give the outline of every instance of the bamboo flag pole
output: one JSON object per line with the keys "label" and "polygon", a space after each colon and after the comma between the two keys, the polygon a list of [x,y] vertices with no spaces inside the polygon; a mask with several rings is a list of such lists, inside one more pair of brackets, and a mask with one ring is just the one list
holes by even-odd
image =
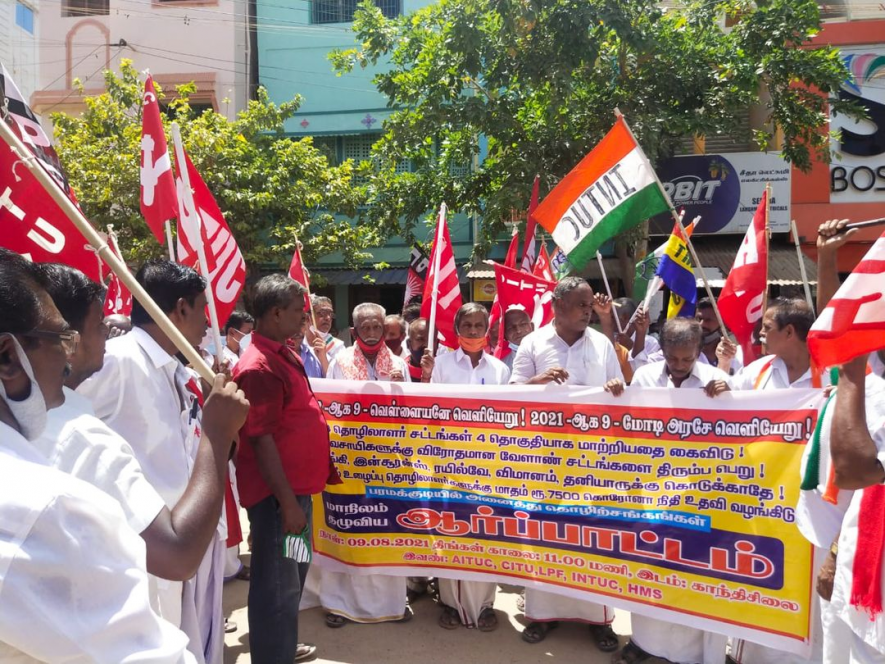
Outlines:
{"label": "bamboo flag pole", "polygon": [[[440,208],[438,219],[437,231],[433,246],[434,258],[433,273],[434,278],[438,280],[441,260],[443,237],[443,226],[446,222],[445,218],[447,209],[444,201]],[[435,355],[437,346],[436,339],[436,326],[437,308],[439,289],[435,286],[432,290],[431,308],[428,335],[428,343],[431,343],[432,354]]]}
{"label": "bamboo flag pole", "polygon": [[74,204],[54,181],[28,149],[18,138],[5,122],[0,121],[0,137],[30,170],[43,189],[47,192],[84,237],[95,249],[108,266],[138,300],[153,320],[182,353],[194,369],[207,381],[211,381],[215,378],[212,370],[196,350],[189,343],[134,277],[120,258],[115,254]]}
{"label": "bamboo flag pole", "polygon": [[766,252],[765,282],[763,294],[763,303],[762,310],[763,314],[767,310],[769,286],[770,246],[770,233],[771,235],[769,220],[771,196],[771,187],[770,183],[766,183],[765,189],[766,201],[764,223],[764,232]]}
{"label": "bamboo flag pole", "polygon": [[814,305],[812,300],[811,291],[804,260],[801,249],[799,236],[797,226],[795,220],[791,220],[791,228],[798,259],[799,267],[804,289],[806,300],[813,313],[814,311]]}
{"label": "bamboo flag pole", "polygon": [[596,256],[607,294],[612,304],[612,311],[619,334],[623,334],[624,332],[621,325],[620,320],[615,307],[614,300],[609,282],[605,270],[601,254],[597,250]]}
{"label": "bamboo flag pole", "polygon": [[307,303],[310,311],[313,328],[317,333],[319,333],[315,316],[310,289],[310,281],[306,271],[301,253],[302,244],[298,239],[297,235],[295,235],[295,250],[298,255],[298,261],[301,267],[302,272],[302,276],[304,280],[307,293]]}
{"label": "bamboo flag pole", "polygon": [[[716,300],[713,295],[710,285],[696,252],[690,237],[687,233],[681,219],[655,171],[642,153],[649,169],[653,175],[658,188],[669,204],[671,214],[683,235],[695,266],[699,272],[707,295],[711,302],[715,314],[721,330],[725,334],[726,327],[720,313]],[[636,144],[639,145],[628,123],[625,121],[625,126]],[[616,107],[615,112],[616,117],[623,117],[623,114]]]}
{"label": "bamboo flag pole", "polygon": [[[173,123],[171,129],[178,168],[183,182],[182,194],[186,199],[185,209],[193,213],[194,227],[194,235],[192,239],[197,252],[200,268],[207,283],[206,289],[207,307],[209,311],[210,325],[218,368],[222,367],[223,353],[220,331],[214,292],[208,266],[201,230],[202,222],[199,212],[194,201],[178,123]],[[182,218],[179,223],[186,223]]]}
{"label": "bamboo flag pole", "polygon": [[167,242],[169,255],[169,260],[175,263],[175,252],[172,238],[171,227],[171,220],[165,220],[165,234]]}

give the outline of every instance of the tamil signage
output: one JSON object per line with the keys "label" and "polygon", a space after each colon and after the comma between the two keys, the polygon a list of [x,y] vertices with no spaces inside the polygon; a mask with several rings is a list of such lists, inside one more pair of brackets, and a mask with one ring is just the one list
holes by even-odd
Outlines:
{"label": "tamil signage", "polygon": [[[771,183],[772,193],[770,213],[770,226],[773,232],[788,232],[790,228],[790,214],[791,184],[790,165],[777,154],[752,152],[697,155],[675,157],[661,163],[656,169],[664,187],[677,209],[684,209],[686,223],[700,214],[701,220],[695,230],[694,234],[744,234],[749,226],[767,183]],[[673,226],[672,216],[660,215],[650,222],[650,233],[662,235],[669,234]]]}

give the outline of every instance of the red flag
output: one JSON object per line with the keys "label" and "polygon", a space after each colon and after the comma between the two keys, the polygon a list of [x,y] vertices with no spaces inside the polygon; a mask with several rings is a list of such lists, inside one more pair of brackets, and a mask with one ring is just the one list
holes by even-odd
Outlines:
{"label": "red flag", "polygon": [[[103,316],[108,316],[118,314],[130,317],[132,310],[132,294],[112,271],[109,281],[103,308]],[[115,238],[112,233],[109,233],[109,248],[121,259],[120,253]]]}
{"label": "red flag", "polygon": [[[58,262],[74,267],[96,282],[101,282],[100,262],[95,252],[73,223],[43,187],[28,167],[4,140],[0,139],[0,229],[0,245],[18,253],[35,262]],[[43,169],[42,162],[34,160],[33,165]]]}
{"label": "red flag", "polygon": [[882,291],[885,280],[885,233],[873,245],[836,293],[814,323],[808,335],[808,346],[812,357],[819,368],[843,364],[862,354],[885,348],[885,296]]}
{"label": "red flag", "polygon": [[[537,329],[549,323],[553,319],[552,296],[557,283],[495,263],[495,272],[498,301],[501,313],[502,327],[504,323],[504,314],[513,308],[523,309],[529,316]],[[504,338],[503,334],[499,334],[499,341],[494,355],[501,360],[511,352]]]}
{"label": "red flag", "polygon": [[516,268],[519,242],[518,230],[514,227],[514,231],[512,237],[511,242],[506,255],[504,263],[507,267]]}
{"label": "red flag", "polygon": [[729,329],[734,333],[744,352],[744,361],[749,362],[756,356],[751,347],[754,325],[763,315],[762,307],[767,287],[767,266],[768,262],[765,219],[768,191],[764,192],[751,224],[739,249],[732,269],[727,278],[718,300],[718,304],[723,320]]}
{"label": "red flag", "polygon": [[289,277],[309,290],[309,273],[304,266],[298,244],[296,243],[295,249],[288,273]]}
{"label": "red flag", "polygon": [[532,192],[527,214],[527,221],[523,255],[521,266],[521,270],[532,273],[537,256],[536,247],[536,239],[535,235],[537,223],[534,216],[534,212],[538,205],[539,193],[539,176],[535,175]]}
{"label": "red flag", "polygon": [[213,196],[188,156],[185,154],[186,167],[193,196],[187,195],[181,175],[181,164],[177,164],[178,176],[176,181],[180,194],[178,198],[181,205],[179,217],[179,262],[192,267],[198,262],[196,242],[203,242],[208,265],[201,271],[211,284],[214,293],[219,326],[223,326],[229,317],[245,284],[246,274],[245,263],[239,248]]}
{"label": "red flag", "polygon": [[164,226],[166,221],[178,215],[179,207],[169,154],[152,77],[147,75],[143,100],[143,119],[141,144],[140,193],[141,211],[148,225],[161,245],[165,242]]}
{"label": "red flag", "polygon": [[[437,291],[436,314],[436,330],[441,344],[453,349],[458,347],[457,336],[454,329],[454,316],[462,304],[461,291],[450,237],[444,213],[441,211],[438,219],[423,296],[421,316],[429,320],[431,316],[433,290]],[[438,274],[435,269],[437,262],[437,252],[439,252]]]}
{"label": "red flag", "polygon": [[407,281],[404,299],[404,307],[408,305],[413,298],[423,294],[427,272],[429,265],[429,259],[421,248],[417,245],[412,248],[410,259],[410,263],[407,276]]}
{"label": "red flag", "polygon": [[545,280],[551,282],[555,282],[556,279],[552,269],[549,256],[546,247],[546,243],[542,243],[540,253],[533,269],[532,274]]}

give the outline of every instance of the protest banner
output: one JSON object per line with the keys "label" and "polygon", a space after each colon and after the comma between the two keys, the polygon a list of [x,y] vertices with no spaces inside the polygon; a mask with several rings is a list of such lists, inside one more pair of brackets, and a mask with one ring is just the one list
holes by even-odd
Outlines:
{"label": "protest banner", "polygon": [[333,458],[345,483],[331,488],[315,504],[313,543],[318,564],[337,571],[486,580],[535,587],[758,642],[801,654],[808,651],[813,550],[794,525],[802,451],[816,424],[819,390],[730,393],[711,400],[699,390],[629,389],[618,399],[598,389],[567,386],[510,386],[422,385],[318,380],[313,385],[330,425]]}

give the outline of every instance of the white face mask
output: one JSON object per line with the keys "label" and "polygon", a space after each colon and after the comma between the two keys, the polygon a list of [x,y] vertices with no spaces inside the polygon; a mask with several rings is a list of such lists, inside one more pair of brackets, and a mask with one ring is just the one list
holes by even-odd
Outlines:
{"label": "white face mask", "polygon": [[6,335],[11,338],[15,346],[17,356],[23,369],[30,380],[30,393],[28,397],[20,401],[13,400],[6,395],[5,385],[0,380],[0,395],[4,400],[18,423],[23,436],[28,440],[35,440],[43,433],[47,420],[47,410],[45,400],[41,390],[36,381],[32,367],[26,354],[16,338],[12,335]]}
{"label": "white face mask", "polygon": [[247,347],[251,344],[252,337],[251,333],[245,335],[240,339],[239,344],[239,354],[241,357]]}
{"label": "white face mask", "polygon": [[517,352],[519,348],[519,344],[515,344],[511,342],[507,342],[510,349],[513,353]]}

